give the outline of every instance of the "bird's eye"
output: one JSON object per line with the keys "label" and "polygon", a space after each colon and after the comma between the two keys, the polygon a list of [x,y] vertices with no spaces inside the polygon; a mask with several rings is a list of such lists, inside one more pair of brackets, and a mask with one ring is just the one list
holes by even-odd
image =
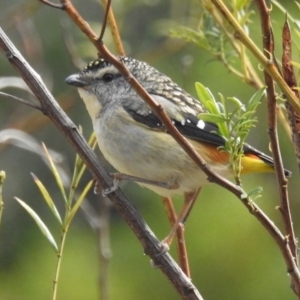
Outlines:
{"label": "bird's eye", "polygon": [[102,78],[102,80],[106,83],[107,83],[111,82],[114,78],[114,76],[112,74],[108,73],[106,74],[104,74]]}

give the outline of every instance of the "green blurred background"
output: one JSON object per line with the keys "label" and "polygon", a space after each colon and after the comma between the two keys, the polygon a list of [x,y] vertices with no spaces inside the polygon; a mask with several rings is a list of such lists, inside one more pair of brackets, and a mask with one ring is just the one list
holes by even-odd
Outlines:
{"label": "green blurred background", "polygon": [[[211,185],[204,188],[186,224],[186,238],[193,281],[204,298],[211,300],[296,299],[289,286],[289,278],[280,252],[266,231],[232,194],[215,185]],[[12,197],[17,196],[33,207],[50,229],[58,242],[60,237],[59,228],[31,178],[30,172],[36,174],[47,187],[62,213],[64,208],[62,200],[51,173],[39,155],[12,145],[8,142],[0,144],[0,169],[7,172],[3,195],[5,206],[0,232],[0,300],[50,299],[56,263],[56,255],[33,221]],[[127,55],[146,61],[168,75],[181,86],[195,96],[194,82],[198,81],[209,87],[215,95],[219,92],[226,96],[235,96],[242,100],[248,100],[255,91],[227,71],[222,64],[197,47],[165,35],[173,26],[196,24],[200,9],[198,1],[164,0],[113,0],[113,6]],[[53,94],[76,124],[82,125],[84,134],[88,139],[92,129],[90,119],[76,91],[63,82],[67,76],[77,71],[64,42],[70,39],[78,58],[85,63],[96,57],[96,52],[81,32],[69,20],[64,12],[45,6],[34,0],[0,0],[0,25],[33,67],[41,76]],[[169,282],[158,270],[151,267],[148,257],[144,256],[142,247],[129,228],[116,212],[111,208],[110,236],[112,256],[110,261],[108,278],[110,299],[180,299]],[[90,225],[85,214],[79,212],[71,227],[67,240],[58,292],[58,299],[99,299],[99,274],[101,270],[99,259],[99,234]],[[10,141],[16,134],[2,130],[13,128],[26,132],[39,143],[43,142],[63,157],[62,167],[67,173],[72,171],[75,153],[63,136],[41,113],[11,100],[0,97],[0,126],[2,134]],[[144,217],[159,239],[163,239],[170,229],[160,199],[154,194],[133,184],[127,184],[122,188]],[[280,213],[274,208],[279,204],[275,176],[271,174],[245,176],[242,183],[247,192],[261,185],[264,191],[257,203],[281,229]],[[286,167],[294,172],[290,180],[289,189],[296,233],[299,236],[299,210],[298,171],[290,139],[280,125],[279,130],[283,159]],[[95,31],[99,33],[103,14],[99,1],[94,0],[72,1]],[[268,153],[266,106],[264,102],[258,109],[258,123],[247,140],[256,147]],[[285,18],[282,13],[274,8],[272,15],[278,54],[280,58],[280,31]],[[0,82],[8,82],[5,76],[18,76],[4,56],[0,54]],[[261,37],[259,21],[254,13],[250,33],[260,46]],[[22,89],[6,88],[2,91],[28,99],[35,99]],[[91,191],[88,196],[89,205],[97,212],[99,208],[99,199]],[[109,48],[114,51],[109,33],[104,37]],[[291,2],[285,7],[294,12],[297,7]],[[83,179],[82,186],[92,177],[88,172]],[[175,202],[177,209],[182,204],[182,198]],[[299,60],[299,53],[295,52],[295,60]],[[172,248],[170,253],[176,255]]]}

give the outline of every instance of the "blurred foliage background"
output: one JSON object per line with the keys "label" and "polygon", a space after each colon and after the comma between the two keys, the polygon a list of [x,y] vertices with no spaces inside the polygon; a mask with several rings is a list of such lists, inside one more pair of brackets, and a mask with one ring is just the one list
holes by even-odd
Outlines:
{"label": "blurred foliage background", "polygon": [[[35,147],[37,154],[27,150],[29,146],[23,144],[30,139],[5,129],[17,129],[30,135],[39,144],[43,142],[58,154],[58,159],[66,172],[71,172],[75,156],[74,151],[58,130],[40,112],[0,96],[0,170],[6,171],[7,177],[4,186],[3,198],[5,205],[0,232],[0,300],[50,299],[56,261],[56,255],[28,215],[12,197],[17,196],[30,205],[40,215],[59,241],[60,231],[30,176],[30,172],[36,174],[47,187],[59,208],[63,211],[63,202],[50,171],[42,159],[39,149]],[[278,249],[268,234],[232,194],[215,185],[211,185],[204,188],[186,224],[186,237],[193,282],[199,289],[204,299],[248,299],[296,299],[289,286],[289,280],[283,260]],[[208,87],[215,95],[219,92],[226,96],[234,96],[247,101],[255,91],[226,70],[222,63],[212,58],[209,53],[196,46],[169,36],[169,31],[179,24],[196,28],[201,9],[198,1],[164,0],[113,0],[113,7],[127,55],[146,61],[168,75],[181,86],[196,97],[194,84],[197,80]],[[41,76],[60,104],[75,123],[82,126],[84,135],[88,138],[93,128],[84,106],[75,90],[65,84],[64,80],[69,75],[77,71],[66,45],[66,40],[71,45],[80,66],[97,57],[94,48],[63,12],[46,6],[35,0],[0,0],[0,25],[33,67]],[[161,271],[152,268],[141,246],[128,227],[115,211],[111,208],[110,234],[112,255],[109,267],[108,287],[111,299],[180,299]],[[57,299],[99,299],[99,275],[101,268],[99,261],[99,236],[97,230],[92,229],[85,215],[79,211],[68,235]],[[123,189],[161,240],[169,232],[169,226],[161,201],[156,195],[132,183],[124,185]],[[264,187],[262,197],[257,200],[258,204],[281,229],[280,213],[274,208],[279,204],[274,174],[246,175],[242,182],[247,192],[258,186]],[[289,137],[280,125],[279,130],[284,163],[293,173],[289,186],[290,197],[296,235],[299,235],[300,214],[297,165]],[[247,142],[268,153],[268,143],[266,107],[264,102],[258,109],[258,123],[251,133]],[[18,76],[5,57],[0,55],[0,87],[5,92],[27,99],[33,98],[24,88],[9,87],[12,83],[10,76]],[[98,0],[78,1],[73,0],[74,4],[96,32],[100,31],[103,11]],[[286,16],[275,7],[271,13],[279,59],[281,54],[281,29]],[[261,46],[260,22],[255,12],[251,15],[250,34]],[[100,211],[99,199],[90,191],[87,201],[95,211]],[[282,1],[288,11],[300,14],[293,2]],[[111,38],[108,31],[105,38],[106,45],[114,51]],[[88,172],[83,179],[82,186],[92,177]],[[13,145],[18,139],[26,149]],[[294,60],[299,61],[299,53],[294,50]],[[183,199],[176,199],[175,204],[180,207]],[[259,66],[255,64],[260,75]]]}

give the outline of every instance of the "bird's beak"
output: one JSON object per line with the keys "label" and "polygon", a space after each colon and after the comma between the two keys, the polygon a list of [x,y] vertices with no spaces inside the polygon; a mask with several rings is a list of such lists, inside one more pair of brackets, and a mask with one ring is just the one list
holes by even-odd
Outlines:
{"label": "bird's beak", "polygon": [[79,88],[83,88],[87,86],[88,84],[81,76],[80,74],[74,74],[72,75],[71,75],[65,79],[65,81],[66,83]]}

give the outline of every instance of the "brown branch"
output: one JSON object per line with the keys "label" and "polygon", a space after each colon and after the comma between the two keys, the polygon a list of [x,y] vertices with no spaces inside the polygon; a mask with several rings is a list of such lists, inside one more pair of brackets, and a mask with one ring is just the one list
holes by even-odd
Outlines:
{"label": "brown branch", "polygon": [[[287,181],[285,177],[279,145],[277,129],[277,108],[275,86],[272,77],[264,70],[264,76],[267,87],[268,118],[269,133],[271,146],[277,177],[281,205],[280,209],[284,225],[288,243],[291,250],[291,254],[296,266],[298,266],[297,251],[297,241],[294,232],[289,204]],[[270,12],[264,0],[255,0],[260,14],[261,25],[263,36],[263,47],[267,58],[272,61],[275,59],[274,48],[274,39],[271,25]],[[292,285],[296,294],[300,296],[300,282],[292,276]],[[290,271],[289,266],[288,269]]]}
{"label": "brown branch", "polygon": [[[287,182],[284,175],[284,170],[281,156],[279,146],[278,136],[277,131],[277,114],[276,99],[274,82],[271,76],[264,70],[264,76],[267,89],[268,118],[268,122],[270,139],[273,158],[276,171],[279,182],[279,186],[283,187],[287,185]],[[274,58],[274,43],[273,34],[270,21],[269,11],[265,4],[264,0],[256,0],[257,5],[259,9],[260,14],[261,26],[263,34],[263,47],[266,57],[272,62]],[[279,194],[282,194],[281,190]]]}
{"label": "brown branch", "polygon": [[101,29],[100,34],[97,40],[101,42],[102,43],[106,28],[108,19],[109,12],[111,9],[111,0],[108,0],[107,2],[107,6],[103,7],[105,8],[105,13],[103,19],[103,23]]}
{"label": "brown branch", "polygon": [[[111,0],[101,0],[103,7],[105,8],[109,7],[110,8],[108,11],[108,21],[111,34],[112,35],[116,50],[119,55],[124,56],[125,54],[125,52],[122,41],[121,40],[119,31],[116,22],[113,11],[110,7],[111,7]],[[102,26],[102,28],[105,28],[107,26]],[[101,33],[100,36],[101,38]]]}
{"label": "brown branch", "polygon": [[[112,179],[89,146],[78,131],[77,128],[59,106],[38,75],[29,65],[21,55],[5,34],[0,27],[0,49],[13,66],[20,74],[29,87],[40,102],[43,113],[48,116],[51,120],[64,135],[82,159],[95,178],[100,182],[103,187],[110,187],[112,184]],[[115,192],[109,194],[109,199],[113,202],[115,207],[136,235],[144,247],[145,254],[150,256],[155,264],[160,267],[162,271],[172,283],[183,299],[202,299],[196,288],[181,270],[168,253],[162,255],[160,244],[156,237],[140,215],[124,195],[120,189]]]}

